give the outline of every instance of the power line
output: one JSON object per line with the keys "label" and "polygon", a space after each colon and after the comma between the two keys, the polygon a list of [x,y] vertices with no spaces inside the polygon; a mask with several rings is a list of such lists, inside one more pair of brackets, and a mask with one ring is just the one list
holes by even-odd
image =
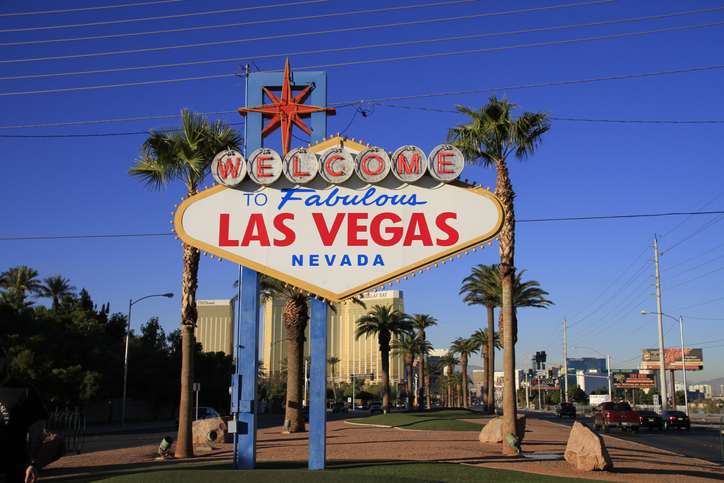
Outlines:
{"label": "power line", "polygon": [[[66,239],[100,238],[127,237],[167,236],[176,236],[176,233],[156,233],[152,234],[127,234],[105,235],[82,235],[60,236],[25,237],[6,237],[0,238],[1,241],[43,240]],[[632,215],[627,215],[624,217],[638,217],[663,216],[680,215],[681,213],[670,213],[666,214]],[[620,218],[620,216],[611,216],[609,217],[592,217],[588,219]],[[583,218],[561,218],[557,220],[565,221],[572,220],[579,220]],[[529,222],[542,221],[552,221],[549,219],[544,219],[540,220],[525,220]],[[682,213],[684,214],[709,214],[700,212],[700,213]],[[724,213],[724,212],[716,212],[719,213]]]}
{"label": "power line", "polygon": [[102,6],[82,8],[62,10],[31,12],[5,13],[0,14],[0,17],[21,16],[27,16],[45,14],[50,14],[65,13],[87,11],[107,9],[118,8],[142,6],[180,2],[186,0],[162,0],[160,1],[141,3],[118,5]]}
{"label": "power line", "polygon": [[[417,45],[442,42],[528,33],[536,33],[567,29],[606,25],[619,23],[653,19],[664,17],[697,13],[703,12],[697,11],[651,17],[646,17],[566,26],[472,35],[443,38],[350,47],[279,54],[264,55],[244,58],[232,58],[145,66],[59,73],[38,74],[21,76],[0,77],[1,80],[36,79],[40,78],[122,72],[208,64],[228,62],[250,61],[283,56],[294,56],[368,49]],[[243,42],[284,38],[359,30],[433,22],[445,21],[451,19],[435,19],[429,20],[388,25],[365,27],[358,27],[335,30],[330,30],[299,34],[287,34],[261,38],[237,40],[232,42]],[[14,60],[0,61],[8,63],[35,60],[33,59]],[[190,46],[173,46],[160,49],[181,48]],[[196,46],[206,46],[210,44],[197,44]],[[84,54],[88,55],[106,55],[104,54]],[[724,10],[723,7],[714,10]],[[63,56],[64,60],[70,56]],[[1,46],[12,44],[0,44]]]}
{"label": "power line", "polygon": [[[198,12],[194,13],[165,16],[150,17],[137,19],[132,19],[118,20],[81,24],[61,25],[0,30],[0,33],[11,33],[33,31],[61,29],[64,28],[74,28],[120,24],[144,21],[154,21],[198,16],[205,15],[236,12],[263,9],[294,6],[317,3],[326,2],[331,0],[309,0],[303,2],[251,7],[205,12]],[[81,10],[77,10],[56,11],[55,13],[76,11]],[[476,0],[462,0],[465,1],[478,1]],[[181,0],[171,0],[175,2]],[[23,15],[28,15],[31,13],[26,13]],[[42,13],[51,13],[49,12],[39,12]],[[449,2],[452,3],[460,3],[458,2]],[[91,10],[89,9],[83,9],[82,10]]]}

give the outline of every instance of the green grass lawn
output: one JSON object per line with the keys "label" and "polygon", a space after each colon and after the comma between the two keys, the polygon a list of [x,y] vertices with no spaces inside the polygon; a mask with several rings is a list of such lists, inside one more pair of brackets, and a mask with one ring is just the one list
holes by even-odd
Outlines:
{"label": "green grass lawn", "polygon": [[[324,470],[309,470],[307,462],[260,462],[254,470],[234,470],[229,463],[175,465],[171,467],[159,467],[82,476],[69,479],[61,478],[51,480],[60,483],[86,483],[102,481],[109,483],[150,483],[155,482],[196,483],[202,481],[212,481],[216,483],[251,481],[258,483],[306,483],[310,481],[319,482],[368,483],[403,482],[435,482],[448,483],[492,481],[499,483],[540,483],[560,481],[560,477],[539,475],[510,471],[447,463],[394,461],[378,460],[339,460],[327,462]],[[576,483],[594,483],[599,480],[567,478],[565,482]]]}
{"label": "green grass lawn", "polygon": [[[491,416],[479,412],[466,409],[435,409],[427,411],[397,412],[377,415],[351,421],[355,423],[388,426],[411,430],[454,431],[479,431]],[[462,419],[479,419],[480,423],[474,422],[462,421]]]}

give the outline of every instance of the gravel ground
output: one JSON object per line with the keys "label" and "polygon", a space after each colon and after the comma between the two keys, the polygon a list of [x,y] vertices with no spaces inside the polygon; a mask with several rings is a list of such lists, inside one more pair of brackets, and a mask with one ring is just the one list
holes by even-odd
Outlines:
{"label": "gravel ground", "polygon": [[[479,443],[477,432],[416,431],[356,424],[351,420],[327,422],[326,461],[345,459],[389,459],[448,462],[566,477],[574,477],[617,482],[645,482],[658,483],[707,482],[724,480],[724,467],[708,462],[648,447],[629,441],[603,436],[607,448],[614,462],[614,469],[604,472],[587,472],[575,469],[562,458],[570,431],[569,427],[551,422],[529,418],[523,443],[524,456],[503,456],[500,444]],[[66,456],[48,466],[41,474],[42,480],[65,476],[153,466],[215,461],[233,463],[233,444],[214,444],[212,451],[196,451],[196,457],[191,459],[171,459],[159,461],[157,457],[157,445],[121,450]],[[284,434],[282,426],[257,430],[257,461],[308,460],[308,433]],[[560,457],[556,459],[549,459],[552,454]]]}

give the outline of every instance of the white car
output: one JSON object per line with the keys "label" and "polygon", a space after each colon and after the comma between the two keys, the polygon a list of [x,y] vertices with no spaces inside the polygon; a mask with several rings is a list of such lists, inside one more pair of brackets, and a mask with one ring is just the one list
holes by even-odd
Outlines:
{"label": "white car", "polygon": [[382,413],[383,411],[383,406],[381,401],[376,401],[371,403],[370,408],[370,412],[373,413],[377,411]]}

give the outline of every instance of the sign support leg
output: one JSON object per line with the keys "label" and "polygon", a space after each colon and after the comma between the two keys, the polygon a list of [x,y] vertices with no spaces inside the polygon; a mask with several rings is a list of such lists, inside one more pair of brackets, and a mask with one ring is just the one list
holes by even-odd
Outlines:
{"label": "sign support leg", "polygon": [[310,392],[309,441],[309,470],[325,469],[326,453],[326,394],[327,364],[326,360],[327,354],[327,305],[320,300],[312,299],[311,304],[310,351],[311,357]]}
{"label": "sign support leg", "polygon": [[256,464],[257,422],[257,390],[259,313],[259,282],[260,276],[258,272],[244,267],[241,273],[240,308],[240,315],[237,327],[237,372],[232,383],[232,411],[237,422],[237,431],[234,435],[235,451],[235,461],[234,468],[245,469],[254,469]]}

